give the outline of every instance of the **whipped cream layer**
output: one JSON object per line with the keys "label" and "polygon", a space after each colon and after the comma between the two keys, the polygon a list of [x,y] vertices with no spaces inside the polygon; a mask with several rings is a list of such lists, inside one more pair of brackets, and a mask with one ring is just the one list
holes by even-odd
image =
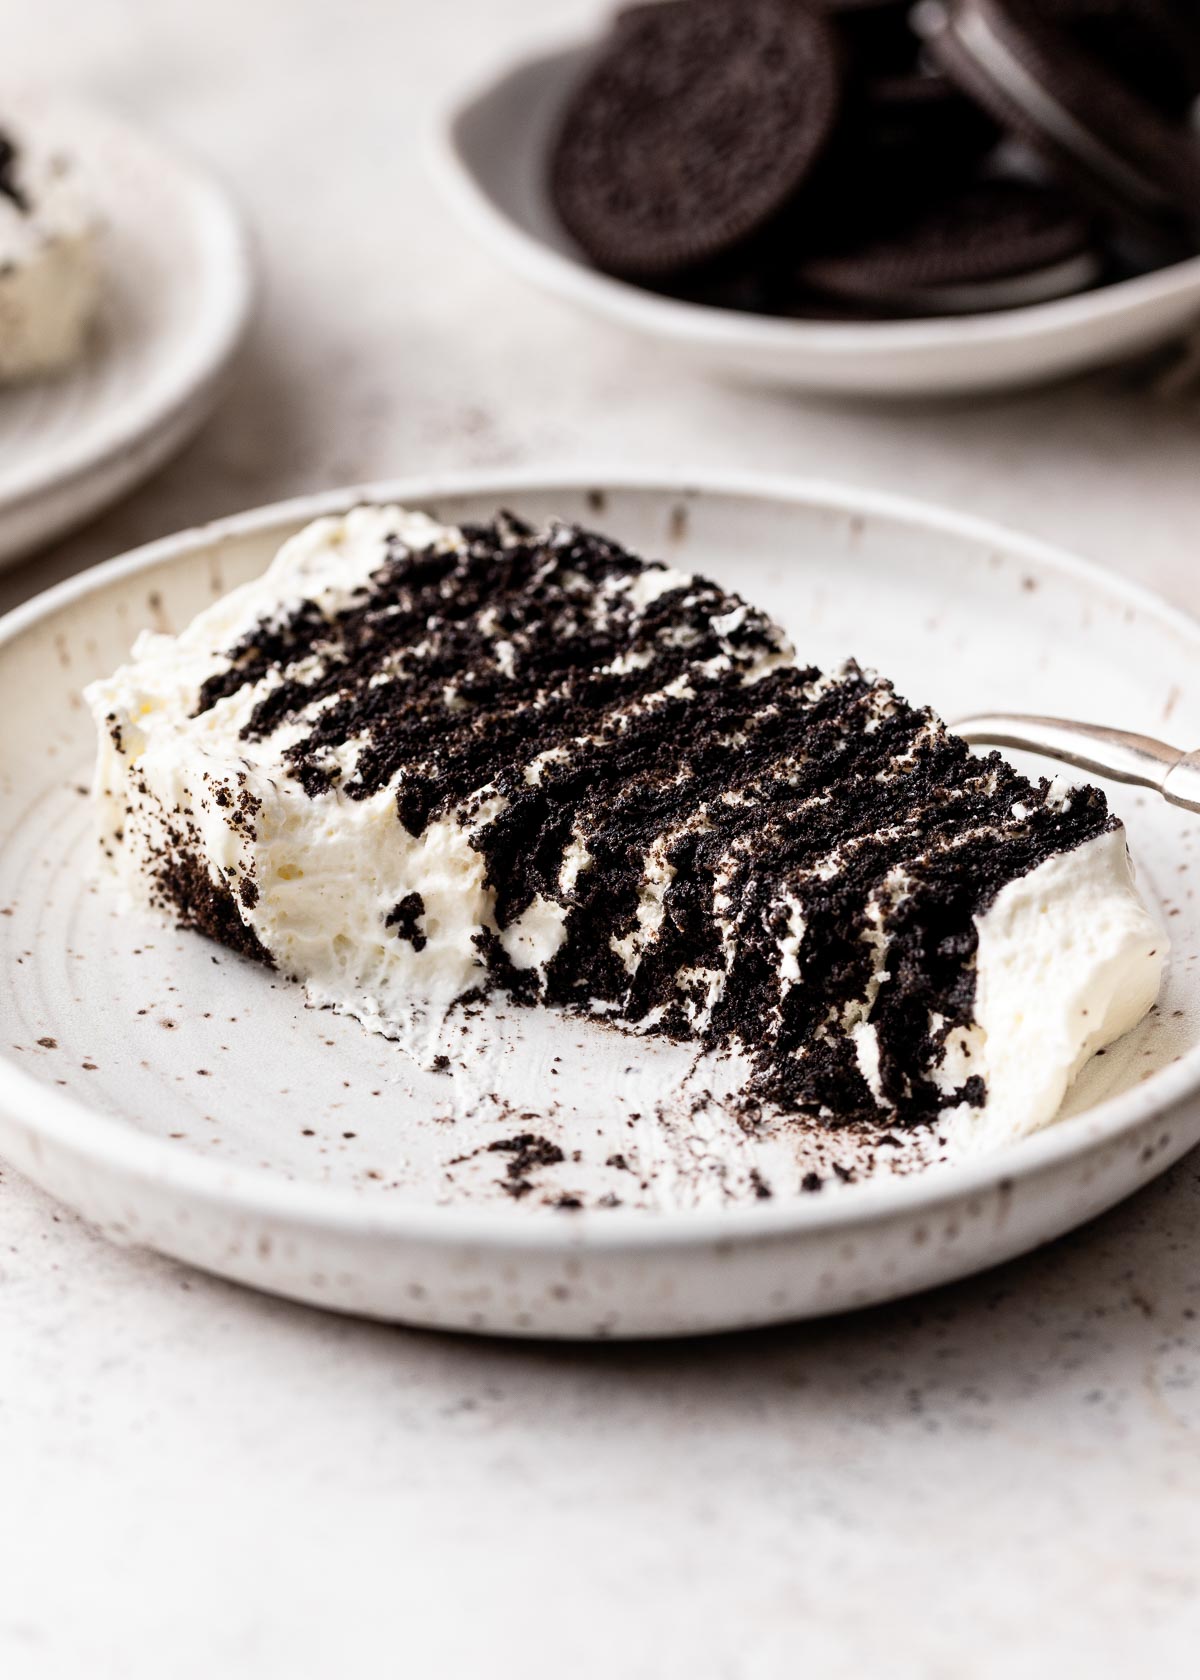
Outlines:
{"label": "whipped cream layer", "polygon": [[98,299],[97,221],[79,185],[76,168],[37,128],[15,128],[0,120],[0,382],[12,382],[50,372],[78,357]]}
{"label": "whipped cream layer", "polygon": [[996,755],[975,759],[929,710],[916,710],[851,662],[830,674],[798,666],[782,631],[759,611],[705,579],[639,560],[612,543],[564,525],[535,532],[510,518],[459,531],[397,508],[364,507],[311,526],[285,544],[265,575],[208,608],[177,637],[144,633],[129,664],[87,693],[101,736],[95,785],[104,869],[126,896],[303,981],[311,997],[396,1036],[419,1004],[447,1006],[478,988],[603,1016],[632,1028],[746,1051],[754,1067],[746,1102],[881,1129],[936,1122],[968,1141],[993,1142],[1046,1124],[1084,1061],[1143,1017],[1156,996],[1167,943],[1135,892],[1122,830],[1096,789],[1028,782]]}

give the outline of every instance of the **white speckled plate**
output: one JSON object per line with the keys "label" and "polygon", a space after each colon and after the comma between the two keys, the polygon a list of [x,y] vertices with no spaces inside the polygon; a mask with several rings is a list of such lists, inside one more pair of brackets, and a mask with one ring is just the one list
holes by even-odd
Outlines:
{"label": "white speckled plate", "polygon": [[248,319],[252,294],[251,267],[245,237],[229,199],[207,174],[157,141],[93,106],[68,98],[7,91],[0,98],[0,111],[39,125],[78,161],[83,183],[103,222],[101,253],[103,295],[99,316],[82,360],[54,377],[0,388],[0,564],[9,562],[87,518],[156,468],[184,443],[209,413]]}
{"label": "white speckled plate", "polygon": [[[51,590],[0,623],[0,952],[8,981],[0,1006],[0,1146],[14,1165],[110,1232],[251,1284],[330,1307],[455,1328],[572,1336],[672,1334],[748,1325],[847,1308],[957,1277],[1047,1241],[1136,1189],[1200,1139],[1200,1007],[1193,978],[1200,947],[1195,820],[1142,793],[1114,787],[1147,890],[1167,921],[1175,945],[1158,1011],[1086,1071],[1058,1124],[1037,1137],[969,1161],[799,1193],[812,1140],[785,1126],[748,1139],[715,1102],[695,1101],[683,1053],[590,1024],[500,1008],[485,1021],[452,1023],[466,1068],[429,1074],[350,1020],[305,1008],[299,990],[197,938],[119,915],[88,878],[90,729],[80,685],[117,664],[144,623],[179,626],[209,599],[262,569],[281,539],[310,517],[365,497],[402,499],[454,522],[511,506],[535,519],[554,514],[598,523],[642,551],[709,572],[775,612],[815,662],[855,653],[949,714],[1002,706],[1081,714],[1193,743],[1200,739],[1200,627],[1152,597],[1081,562],[968,519],[830,487],[742,479],[687,489],[623,482],[514,479],[377,487],[285,504],[162,541]],[[487,1148],[528,1130],[559,1144],[565,1159],[530,1170],[531,1191],[517,1201],[504,1191],[511,1154]],[[754,1196],[756,1168],[775,1194]]]}
{"label": "white speckled plate", "polygon": [[1125,358],[1200,324],[1200,256],[1153,273],[1054,302],[972,316],[872,323],[787,320],[683,303],[608,277],[593,268],[556,221],[545,190],[547,146],[565,95],[584,55],[578,45],[526,58],[458,99],[432,130],[430,156],[437,179],[466,226],[504,262],[535,285],[596,316],[654,340],[695,364],[757,383],[835,394],[906,397],[956,394],[1031,385]]}

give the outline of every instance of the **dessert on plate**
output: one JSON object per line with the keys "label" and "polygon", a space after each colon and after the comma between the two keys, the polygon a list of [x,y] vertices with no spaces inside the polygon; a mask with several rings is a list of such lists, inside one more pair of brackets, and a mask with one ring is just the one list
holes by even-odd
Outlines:
{"label": "dessert on plate", "polygon": [[97,223],[78,181],[76,167],[33,125],[13,126],[0,115],[0,384],[51,373],[78,356],[98,299]]}
{"label": "dessert on plate", "polygon": [[1123,829],[1097,788],[1026,779],[995,753],[978,758],[929,710],[907,704],[887,681],[852,662],[823,672],[798,660],[779,624],[713,581],[633,556],[614,541],[566,523],[535,529],[510,514],[458,529],[397,507],[365,506],[314,523],[285,543],[266,573],[208,608],[177,636],[143,632],[128,664],[87,691],[100,738],[95,783],[103,874],[121,895],[304,983],[310,996],[394,1037],[415,1008],[495,993],[747,1058],[746,1106],[886,1131],[943,1124],[970,1142],[1002,1140],[1049,1123],[1086,1059],[1140,1021],[1156,998],[1167,943],[1135,889]]}

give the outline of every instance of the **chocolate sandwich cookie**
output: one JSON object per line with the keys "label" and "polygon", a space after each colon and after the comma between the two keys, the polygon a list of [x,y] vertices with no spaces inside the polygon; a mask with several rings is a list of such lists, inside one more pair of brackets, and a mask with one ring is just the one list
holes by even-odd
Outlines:
{"label": "chocolate sandwich cookie", "polygon": [[795,281],[815,292],[875,307],[882,314],[932,315],[981,312],[1040,302],[1081,290],[1098,279],[1103,268],[1089,219],[1064,192],[1028,181],[996,179],[974,182],[932,202],[914,203],[904,214],[893,213],[876,234],[857,235],[851,229],[838,246],[796,264]]}
{"label": "chocolate sandwich cookie", "polygon": [[667,4],[636,7],[625,15],[569,100],[550,159],[550,192],[563,225],[601,268],[630,277],[658,277],[707,261],[752,235],[792,197],[810,174],[834,131],[840,100],[841,75],[836,37],[827,19],[792,0],[668,0]]}
{"label": "chocolate sandwich cookie", "polygon": [[1059,173],[1113,216],[1135,219],[1143,228],[1157,225],[1193,235],[1200,224],[1200,144],[1185,121],[1162,113],[1130,80],[1090,50],[1063,13],[1039,0],[924,0],[915,15],[936,62],[1000,121],[1037,149]]}

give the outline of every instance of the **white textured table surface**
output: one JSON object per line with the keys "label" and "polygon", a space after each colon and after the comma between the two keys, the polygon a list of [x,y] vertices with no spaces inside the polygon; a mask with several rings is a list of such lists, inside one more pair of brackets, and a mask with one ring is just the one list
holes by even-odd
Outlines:
{"label": "white textured table surface", "polygon": [[[471,1343],[344,1322],[253,1296],[100,1240],[4,1169],[0,1181],[0,1675],[236,1679],[319,1675],[822,1676],[1195,1675],[1200,1647],[1200,1163],[1194,1156],[1132,1203],[1051,1250],[972,1283],[840,1322],[682,1347],[578,1350]],[[420,167],[420,133],[444,91],[529,39],[595,10],[577,0],[206,0],[0,0],[6,74],[64,79],[189,143],[233,182],[257,231],[267,296],[231,396],[202,437],[159,478],[78,537],[0,582],[4,607],[69,571],[167,530],[285,494],[367,477],[455,468],[606,461],[793,471],[903,491],[1012,522],[1124,569],[1200,609],[1200,407],[1151,395],[1143,370],[975,408],[869,412],[721,389],[527,291],[472,248],[434,199]]]}

